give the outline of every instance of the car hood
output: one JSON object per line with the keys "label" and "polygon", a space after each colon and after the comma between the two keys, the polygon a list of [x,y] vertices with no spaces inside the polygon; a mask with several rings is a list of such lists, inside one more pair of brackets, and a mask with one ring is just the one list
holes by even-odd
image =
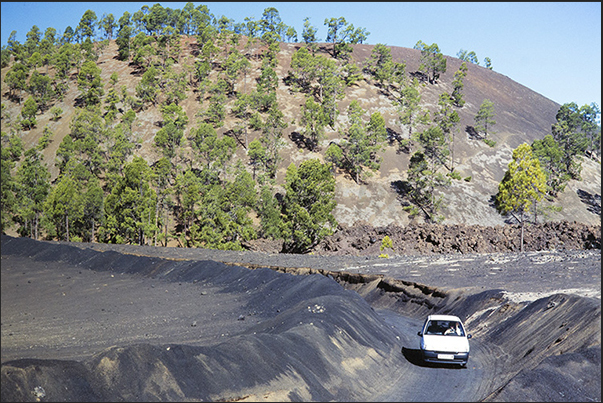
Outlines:
{"label": "car hood", "polygon": [[431,335],[423,335],[421,346],[422,349],[433,351],[450,352],[469,352],[469,343],[466,337],[453,336]]}

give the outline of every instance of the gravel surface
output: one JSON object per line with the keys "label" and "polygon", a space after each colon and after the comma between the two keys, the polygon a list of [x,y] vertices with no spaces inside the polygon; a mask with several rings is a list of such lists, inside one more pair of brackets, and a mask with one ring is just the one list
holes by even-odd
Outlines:
{"label": "gravel surface", "polygon": [[174,259],[209,260],[251,267],[292,268],[308,268],[322,271],[343,272],[365,275],[379,275],[399,280],[410,281],[442,289],[471,288],[477,290],[502,289],[518,300],[532,300],[552,293],[566,292],[589,297],[601,298],[601,254],[599,249],[528,252],[516,253],[461,254],[409,256],[399,256],[388,258],[381,258],[369,256],[321,256],[275,253],[271,254],[249,251],[227,251],[185,248],[160,248],[148,246],[72,243],[70,244],[81,248]]}
{"label": "gravel surface", "polygon": [[[2,236],[2,401],[201,401],[443,401],[449,398],[449,389],[433,390],[434,382],[455,389],[455,401],[601,401],[601,356],[600,251],[533,252],[514,254],[440,255],[381,258],[342,256],[327,257],[96,244],[71,244]],[[470,363],[465,370],[443,366],[425,366],[419,359],[417,332],[427,313],[458,313],[472,334]]]}

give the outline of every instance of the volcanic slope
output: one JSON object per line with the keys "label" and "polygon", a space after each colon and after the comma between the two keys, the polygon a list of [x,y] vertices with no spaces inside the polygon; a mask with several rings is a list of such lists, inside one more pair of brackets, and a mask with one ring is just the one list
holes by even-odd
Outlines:
{"label": "volcanic slope", "polygon": [[[453,166],[464,180],[453,180],[450,187],[440,190],[444,196],[443,223],[493,226],[504,225],[504,220],[490,204],[511,158],[513,149],[525,142],[530,143],[551,133],[551,128],[560,105],[497,72],[468,62],[463,92],[466,104],[457,110],[460,117],[453,143]],[[322,159],[329,144],[340,140],[347,123],[347,108],[352,100],[357,100],[366,111],[366,117],[378,110],[383,116],[392,140],[382,153],[383,161],[379,170],[359,184],[343,172],[336,172],[336,207],[333,213],[340,224],[347,226],[360,222],[375,226],[404,225],[422,218],[411,219],[403,207],[408,201],[404,199],[400,186],[406,179],[410,153],[400,151],[395,138],[409,138],[408,129],[399,123],[399,114],[389,94],[367,75],[355,84],[345,89],[343,99],[338,102],[339,115],[335,130],[328,128],[316,151],[308,150],[300,139],[303,132],[300,122],[304,94],[295,91],[287,84],[292,56],[302,44],[281,43],[276,72],[278,77],[277,100],[287,126],[283,131],[284,146],[280,151],[281,161],[276,175],[277,189],[283,185],[286,169],[292,162],[298,165],[309,157]],[[583,160],[583,181],[570,181],[565,191],[553,203],[563,210],[549,212],[548,220],[600,224],[600,216],[589,210],[581,195],[598,198],[600,208],[601,180],[600,161]],[[54,180],[59,173],[55,165],[56,152],[64,137],[70,133],[70,124],[77,111],[76,101],[79,94],[75,77],[70,83],[64,100],[55,104],[64,111],[61,118],[54,122],[49,111],[37,115],[38,124],[32,130],[24,130],[21,135],[26,148],[34,147],[47,125],[55,133],[43,155]],[[140,146],[135,152],[151,165],[161,157],[153,142],[162,120],[158,106],[150,105],[138,112],[133,127],[134,135]],[[117,45],[112,41],[97,61],[103,83],[109,87],[111,73],[117,73],[119,86],[125,86],[128,95],[135,96],[135,89],[142,77],[133,65],[117,59]],[[436,84],[421,85],[422,106],[432,112],[436,110],[439,94],[451,92],[455,72],[460,68],[461,60],[446,55],[447,68]],[[475,125],[474,118],[484,99],[490,99],[494,105],[496,124],[488,137],[497,144],[492,147],[468,134],[467,127]],[[198,91],[189,88],[181,104],[190,120],[183,136],[188,136],[198,122],[198,113],[208,106],[207,96],[200,100]],[[419,67],[420,50],[390,46],[393,61],[406,63],[407,74],[415,73]],[[248,76],[235,83],[235,91],[251,90],[260,73],[261,61],[256,57],[252,57]],[[217,129],[219,135],[232,135],[239,123],[230,111],[235,99],[230,97],[225,105],[227,111],[223,126]],[[181,63],[174,66],[175,71],[180,71],[188,58],[193,57],[197,47],[195,37],[182,37]],[[361,67],[370,56],[374,45],[356,44],[350,59]],[[2,96],[6,116],[19,116],[22,105],[7,99],[6,91]],[[319,54],[330,59],[330,44],[319,44]],[[246,151],[242,146],[237,149],[237,160],[248,161]],[[239,144],[248,143],[262,134],[250,129],[247,139]],[[222,72],[216,67],[209,78],[214,83]],[[242,38],[239,45],[241,52],[246,52],[246,39]],[[263,49],[251,47],[251,53],[257,56]],[[192,150],[187,142],[181,149],[186,153]],[[2,68],[2,81],[10,67]],[[3,128],[9,122],[3,118]]]}
{"label": "volcanic slope", "polygon": [[[393,282],[381,276],[358,274],[335,277],[323,274],[294,275],[260,267],[253,269],[191,257],[191,250],[175,248],[129,248],[129,254],[53,242],[3,236],[1,274],[2,344],[1,401],[118,401],[180,400],[245,401],[443,401],[446,396],[429,386],[434,382],[455,386],[455,401],[503,400],[586,401],[600,399],[600,298],[592,298],[563,293],[523,302],[513,302],[502,289],[446,289],[405,281]],[[467,369],[423,365],[418,358],[417,333],[426,313],[458,313],[473,336],[470,363]],[[597,275],[592,266],[597,264],[600,285],[600,254],[589,253],[576,275]],[[537,262],[527,272],[546,269]],[[169,260],[156,256],[169,249]],[[569,257],[579,263],[579,255]],[[143,253],[155,249],[156,255]],[[532,290],[540,289],[536,280]]]}

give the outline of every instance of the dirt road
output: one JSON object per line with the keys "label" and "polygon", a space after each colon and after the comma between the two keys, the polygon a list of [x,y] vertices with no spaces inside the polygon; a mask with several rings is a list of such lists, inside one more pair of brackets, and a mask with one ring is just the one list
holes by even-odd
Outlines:
{"label": "dirt road", "polygon": [[[600,400],[600,253],[577,251],[539,254],[409,257],[392,259],[332,258],[109,245],[42,242],[2,236],[2,401],[49,400],[119,400],[368,401],[443,401],[518,400],[571,401]],[[472,335],[472,351],[468,369],[423,365],[418,358],[418,329],[427,312],[453,312],[461,315]],[[255,270],[220,262],[243,264]]]}

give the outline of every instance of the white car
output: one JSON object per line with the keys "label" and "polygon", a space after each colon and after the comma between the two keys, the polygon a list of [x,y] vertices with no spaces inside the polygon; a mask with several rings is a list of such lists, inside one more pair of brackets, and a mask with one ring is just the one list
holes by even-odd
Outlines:
{"label": "white car", "polygon": [[473,336],[467,333],[462,322],[459,317],[451,315],[429,315],[425,321],[421,331],[417,332],[421,338],[420,345],[423,361],[430,363],[441,363],[466,365],[468,361],[470,349],[468,340]]}

